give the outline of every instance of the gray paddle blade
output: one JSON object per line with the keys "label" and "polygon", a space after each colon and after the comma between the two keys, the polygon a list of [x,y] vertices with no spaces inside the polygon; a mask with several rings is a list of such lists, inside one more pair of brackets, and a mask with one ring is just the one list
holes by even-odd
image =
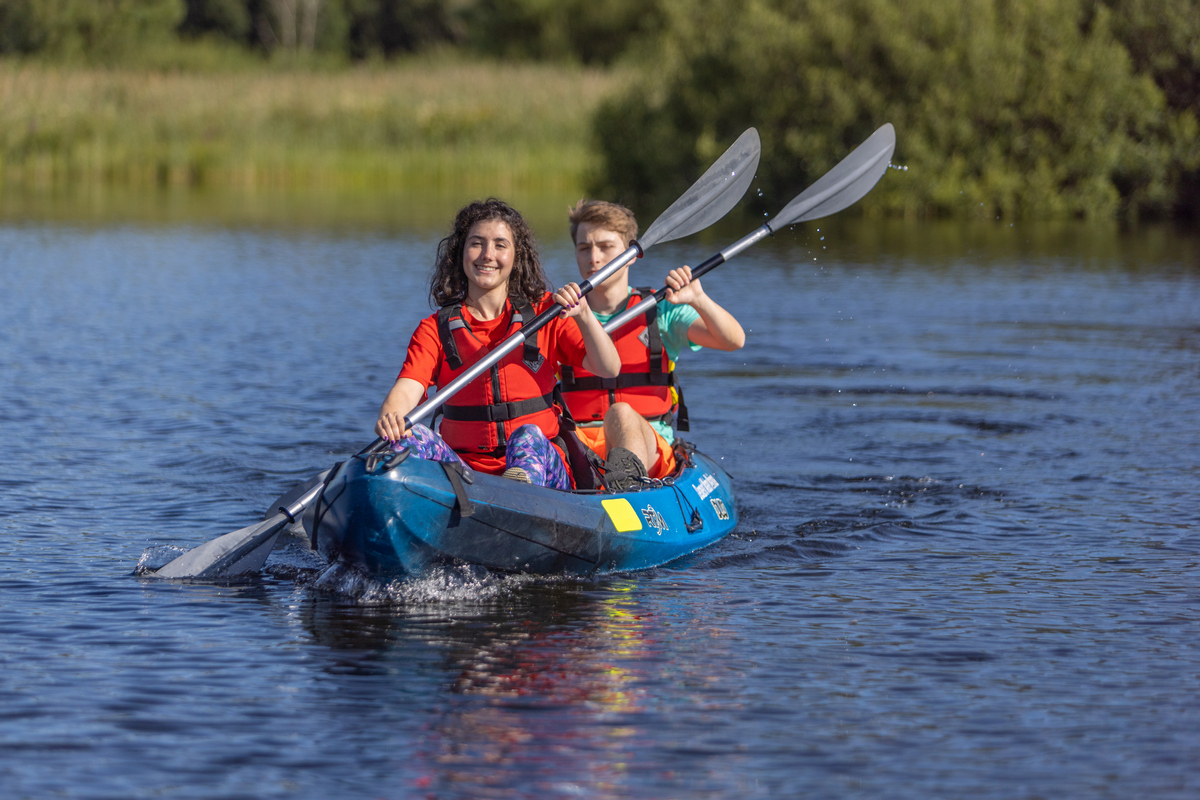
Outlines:
{"label": "gray paddle blade", "polygon": [[657,243],[681,238],[704,229],[726,215],[744,195],[755,175],[761,151],[759,136],[755,128],[750,128],[742,134],[718,160],[690,187],[688,191],[659,216],[638,242],[644,250]]}
{"label": "gray paddle blade", "polygon": [[210,579],[235,577],[260,570],[273,548],[280,532],[287,523],[287,518],[282,514],[277,514],[264,522],[224,535],[192,549],[170,562],[154,573],[155,577],[175,579]]}
{"label": "gray paddle blade", "polygon": [[895,147],[895,132],[891,123],[885,123],[864,142],[804,192],[795,198],[767,224],[776,231],[787,225],[821,218],[845,209],[866,195],[875,185],[886,171]]}

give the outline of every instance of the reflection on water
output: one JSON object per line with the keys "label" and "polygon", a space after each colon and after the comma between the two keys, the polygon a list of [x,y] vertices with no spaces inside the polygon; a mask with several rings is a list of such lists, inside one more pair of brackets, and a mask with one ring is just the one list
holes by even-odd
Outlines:
{"label": "reflection on water", "polygon": [[[239,228],[217,209],[183,225],[169,208],[67,223],[7,198],[0,237],[0,564],[0,775],[11,796],[494,797],[1193,797],[1200,779],[1196,584],[1200,433],[1200,267],[1197,238],[1168,229],[825,220],[778,236],[703,280],[748,328],[748,347],[736,353],[685,354],[680,363],[698,446],[721,460],[735,480],[742,527],[728,539],[667,569],[592,581],[544,580],[462,568],[357,597],[315,583],[321,569],[297,549],[277,554],[263,579],[235,586],[176,585],[131,575],[146,548],[188,546],[251,523],[282,492],[363,446],[416,319],[428,313],[424,285],[444,214],[429,228],[359,224],[348,200],[343,223],[322,230],[280,203],[277,217]],[[675,262],[697,262],[747,231],[735,220],[725,229],[656,248],[636,265],[635,282],[656,282]],[[539,227],[549,272],[557,283],[576,274],[554,210]]]}
{"label": "reflection on water", "polygon": [[[663,711],[659,684],[709,686],[718,678],[698,673],[683,655],[694,648],[728,656],[728,632],[711,622],[679,616],[695,609],[671,604],[659,611],[639,595],[637,583],[616,578],[601,586],[573,581],[537,582],[489,601],[449,600],[386,609],[347,605],[326,597],[310,597],[299,618],[315,642],[340,653],[326,669],[332,676],[385,676],[395,662],[435,664],[443,672],[444,692],[428,720],[428,730],[407,757],[413,787],[456,796],[505,796],[514,791],[580,792],[599,797],[622,797],[659,787],[678,792],[685,764],[657,763],[662,754],[655,730],[674,727]],[[692,730],[671,746],[704,751],[703,730]],[[437,583],[457,595],[456,581],[439,578]]]}
{"label": "reflection on water", "polygon": [[[460,190],[411,190],[388,193],[346,190],[334,192],[291,191],[264,189],[250,192],[219,187],[203,188],[165,187],[157,191],[117,186],[90,185],[34,189],[0,185],[0,220],[9,224],[52,223],[92,226],[193,226],[245,228],[250,227],[291,232],[306,230],[375,235],[383,232],[445,235],[457,209],[480,196]],[[563,235],[565,210],[579,198],[573,193],[516,192],[504,198],[521,211],[538,235],[547,239]]]}

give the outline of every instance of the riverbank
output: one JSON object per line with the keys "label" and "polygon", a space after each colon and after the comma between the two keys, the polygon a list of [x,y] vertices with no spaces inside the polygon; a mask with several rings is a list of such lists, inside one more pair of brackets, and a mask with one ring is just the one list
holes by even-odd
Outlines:
{"label": "riverbank", "polygon": [[25,187],[100,186],[389,191],[408,188],[495,193],[530,191],[578,191],[594,161],[590,146],[590,117],[602,99],[628,82],[628,73],[537,64],[503,64],[439,55],[334,71],[264,68],[204,74],[133,69],[76,69],[0,60],[0,183]]}

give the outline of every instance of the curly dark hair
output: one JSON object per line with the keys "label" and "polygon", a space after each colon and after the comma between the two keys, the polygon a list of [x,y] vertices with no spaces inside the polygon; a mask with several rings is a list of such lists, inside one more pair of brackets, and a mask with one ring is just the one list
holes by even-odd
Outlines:
{"label": "curly dark hair", "polygon": [[467,295],[468,282],[463,269],[463,262],[466,239],[473,225],[483,221],[499,220],[506,223],[513,235],[515,248],[513,269],[509,281],[509,297],[523,297],[532,305],[541,300],[547,290],[547,282],[538,256],[535,239],[527,224],[518,212],[506,203],[496,198],[489,198],[484,201],[476,201],[464,207],[457,212],[450,235],[440,241],[431,281],[430,298],[434,307],[442,307],[463,301]]}

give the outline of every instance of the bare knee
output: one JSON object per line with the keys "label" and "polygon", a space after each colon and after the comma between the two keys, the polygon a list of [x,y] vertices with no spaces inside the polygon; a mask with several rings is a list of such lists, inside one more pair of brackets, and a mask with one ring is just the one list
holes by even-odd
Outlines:
{"label": "bare knee", "polygon": [[610,450],[617,447],[622,447],[631,451],[649,468],[653,463],[653,458],[656,452],[655,433],[643,416],[626,403],[616,403],[611,406],[605,416],[604,423],[606,441]]}
{"label": "bare knee", "polygon": [[637,428],[644,418],[627,403],[619,402],[610,406],[605,415],[604,421],[605,427],[616,426],[623,428]]}

